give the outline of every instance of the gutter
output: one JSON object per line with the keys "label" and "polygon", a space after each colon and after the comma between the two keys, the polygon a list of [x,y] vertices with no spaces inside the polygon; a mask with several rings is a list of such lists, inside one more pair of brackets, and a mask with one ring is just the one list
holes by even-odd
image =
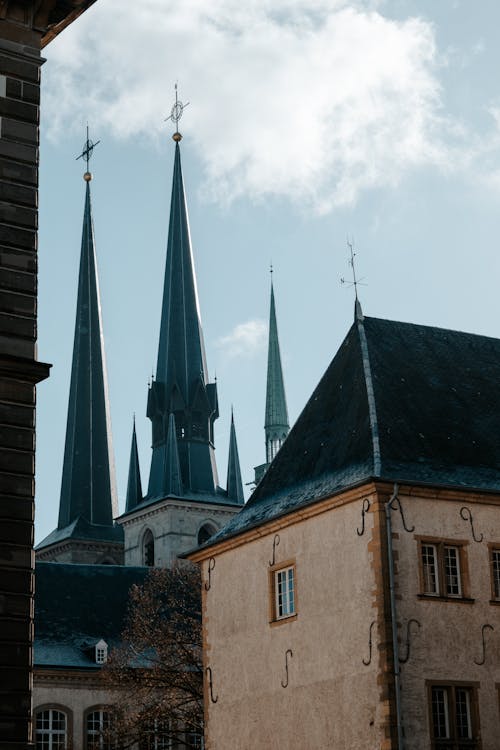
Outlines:
{"label": "gutter", "polygon": [[394,555],[392,541],[392,527],[391,514],[393,507],[393,502],[397,499],[399,487],[395,482],[393,489],[393,494],[385,506],[388,560],[389,568],[389,582],[392,636],[395,690],[395,694],[397,725],[397,746],[398,750],[404,750],[403,730],[401,700],[401,691],[400,668],[398,650],[397,618],[395,592]]}

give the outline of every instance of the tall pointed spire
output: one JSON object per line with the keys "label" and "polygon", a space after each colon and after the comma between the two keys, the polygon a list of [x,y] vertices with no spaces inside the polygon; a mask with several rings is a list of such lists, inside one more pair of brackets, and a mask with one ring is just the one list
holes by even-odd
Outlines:
{"label": "tall pointed spire", "polygon": [[273,283],[272,278],[273,270],[271,266],[271,285],[269,331],[268,350],[267,377],[265,419],[265,433],[266,463],[255,468],[255,484],[259,482],[289,433],[289,426],[278,334]]}
{"label": "tall pointed spire", "polygon": [[209,384],[201,324],[194,266],[182,173],[179,142],[180,134],[173,135],[176,141],[164,286],[156,376],[149,389],[147,415],[152,420],[153,452],[147,498],[160,498],[166,496],[173,481],[164,470],[164,455],[168,434],[170,414],[175,415],[178,451],[183,491],[188,495],[194,492],[215,494],[218,482],[215,460],[213,427],[218,411],[216,384]]}
{"label": "tall pointed spire", "polygon": [[231,421],[227,478],[227,492],[228,498],[240,504],[244,504],[244,497],[239,458],[234,420],[233,409],[231,415]]}
{"label": "tall pointed spire", "polygon": [[79,517],[91,524],[113,526],[113,517],[118,514],[106,369],[101,314],[101,308],[95,250],[91,204],[90,183],[92,177],[87,168],[85,175],[86,188],[73,356],[58,527],[62,529]]}
{"label": "tall pointed spire", "polygon": [[126,512],[133,510],[136,506],[142,502],[142,490],[138,452],[135,421],[135,416],[134,418],[129,467],[126,501]]}

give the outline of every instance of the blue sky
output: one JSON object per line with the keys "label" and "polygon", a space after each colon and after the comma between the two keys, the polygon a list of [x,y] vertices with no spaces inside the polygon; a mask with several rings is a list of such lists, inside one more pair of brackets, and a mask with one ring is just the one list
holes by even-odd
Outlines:
{"label": "blue sky", "polygon": [[39,359],[53,364],[51,378],[38,387],[37,430],[37,541],[56,527],[66,422],[84,193],[82,161],[74,160],[84,144],[87,119],[93,140],[102,140],[94,153],[92,190],[120,511],[124,506],[133,412],[136,418],[144,487],[149,473],[151,430],[145,415],[148,379],[156,361],[173,158],[172,126],[164,121],[172,105],[175,80],[182,100],[190,102],[181,121],[183,166],[209,371],[218,378],[221,417],[216,424],[216,451],[221,485],[225,485],[230,410],[233,403],[244,482],[252,480],[254,466],[264,462],[264,413],[270,261],[273,265],[279,330],[290,418],[295,420],[349,328],[353,315],[353,292],[339,283],[349,272],[346,238],[354,238],[363,311],[368,315],[500,336],[499,260],[500,216],[500,49],[498,42],[500,7],[496,1],[402,0],[343,2],[339,0],[248,0],[244,7],[236,0],[172,2],[168,0],[123,1],[118,15],[113,0],[101,0],[47,48],[43,76],[40,193]]}

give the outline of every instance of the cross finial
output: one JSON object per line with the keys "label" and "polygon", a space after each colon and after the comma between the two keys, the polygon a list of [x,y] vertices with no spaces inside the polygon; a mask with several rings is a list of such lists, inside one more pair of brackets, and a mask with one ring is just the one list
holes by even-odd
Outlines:
{"label": "cross finial", "polygon": [[80,155],[76,157],[76,161],[81,158],[85,159],[87,167],[84,175],[84,179],[87,183],[92,179],[92,175],[89,170],[89,163],[91,156],[92,158],[93,150],[100,142],[100,140],[94,143],[89,137],[89,128],[87,122],[86,131],[86,141]]}
{"label": "cross finial", "polygon": [[178,98],[178,85],[176,81],[175,86],[175,103],[172,108],[169,116],[165,118],[165,122],[170,120],[174,123],[176,128],[176,132],[172,136],[174,141],[178,142],[182,139],[182,135],[180,133],[178,129],[178,123],[182,116],[184,108],[188,106],[189,102],[183,104]]}
{"label": "cross finial", "polygon": [[355,258],[357,254],[354,249],[354,242],[347,239],[347,246],[349,249],[350,257],[348,262],[352,269],[352,275],[353,279],[352,282],[347,282],[345,278],[341,278],[341,283],[346,284],[351,287],[354,287],[355,293],[355,301],[358,302],[358,286],[362,284],[363,279],[358,279],[356,275]]}

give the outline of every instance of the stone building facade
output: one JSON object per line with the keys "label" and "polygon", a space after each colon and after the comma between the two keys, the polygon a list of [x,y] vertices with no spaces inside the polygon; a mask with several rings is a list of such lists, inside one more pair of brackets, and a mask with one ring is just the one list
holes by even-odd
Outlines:
{"label": "stone building facade", "polygon": [[355,322],[274,462],[241,513],[189,558],[202,564],[207,750],[265,748],[270,736],[275,748],[412,750],[454,748],[496,750],[500,733],[500,451],[495,437],[500,426],[500,341],[472,335],[363,317],[357,304]]}

